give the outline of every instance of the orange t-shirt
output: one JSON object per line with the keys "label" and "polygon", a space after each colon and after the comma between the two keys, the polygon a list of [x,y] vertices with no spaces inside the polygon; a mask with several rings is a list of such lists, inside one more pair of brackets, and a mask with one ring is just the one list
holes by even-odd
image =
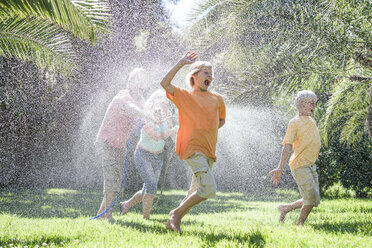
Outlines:
{"label": "orange t-shirt", "polygon": [[218,132],[219,124],[219,119],[225,119],[225,105],[221,95],[207,91],[203,92],[190,91],[181,88],[175,87],[174,91],[174,95],[167,93],[167,97],[177,106],[179,114],[179,129],[177,135],[176,148],[176,152],[181,159],[185,160],[195,152],[200,152],[212,158],[216,161],[216,156],[215,156]]}

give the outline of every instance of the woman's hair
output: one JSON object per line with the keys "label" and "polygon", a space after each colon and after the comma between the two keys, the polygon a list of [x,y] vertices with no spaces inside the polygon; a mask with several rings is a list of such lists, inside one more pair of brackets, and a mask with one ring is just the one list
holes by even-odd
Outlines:
{"label": "woman's hair", "polygon": [[298,92],[296,97],[295,100],[296,107],[299,108],[302,103],[313,99],[317,100],[317,96],[316,95],[313,91],[307,90],[303,90]]}
{"label": "woman's hair", "polygon": [[[206,61],[197,61],[190,65],[189,72],[186,77],[186,82],[188,82],[192,88],[195,83],[194,80],[192,76],[199,72],[199,71],[203,69],[207,69],[211,71],[213,73],[213,69],[211,63]],[[213,78],[213,74],[212,75]]]}
{"label": "woman's hair", "polygon": [[131,88],[136,86],[137,85],[141,83],[145,83],[147,82],[142,82],[144,79],[145,74],[146,76],[146,70],[142,68],[138,67],[136,68],[134,68],[129,75],[127,84],[127,88]]}

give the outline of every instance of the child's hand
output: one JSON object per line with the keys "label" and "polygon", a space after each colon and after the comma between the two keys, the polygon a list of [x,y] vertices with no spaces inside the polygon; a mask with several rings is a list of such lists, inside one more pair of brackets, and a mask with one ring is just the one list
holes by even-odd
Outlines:
{"label": "child's hand", "polygon": [[185,64],[191,64],[195,62],[197,60],[198,56],[195,52],[192,52],[188,51],[181,59],[181,61]]}
{"label": "child's hand", "polygon": [[270,170],[269,174],[273,174],[273,175],[270,181],[271,182],[275,185],[278,185],[281,179],[282,173],[282,169],[275,169],[271,171]]}

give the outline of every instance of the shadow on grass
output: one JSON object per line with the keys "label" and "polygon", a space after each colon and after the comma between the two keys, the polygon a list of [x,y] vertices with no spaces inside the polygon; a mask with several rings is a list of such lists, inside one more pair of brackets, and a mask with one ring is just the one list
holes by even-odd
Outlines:
{"label": "shadow on grass", "polygon": [[232,234],[220,233],[217,234],[213,233],[199,233],[198,235],[203,241],[203,247],[216,247],[218,243],[225,241],[232,243],[230,242],[238,243],[237,245],[245,247],[247,245],[249,245],[249,247],[264,247],[266,242],[265,237],[261,232],[260,230],[252,230],[252,231],[244,233],[236,233]]}
{"label": "shadow on grass", "polygon": [[54,190],[54,189],[37,190],[17,189],[19,190],[2,189],[0,196],[0,212],[3,213],[13,214],[29,218],[61,218],[65,217],[72,218],[77,218],[83,215],[92,215],[96,213],[100,202],[100,194],[93,192],[83,192],[75,190],[61,189]]}
{"label": "shadow on grass", "polygon": [[[0,214],[3,213],[12,214],[28,218],[78,218],[86,216],[89,218],[95,216],[102,200],[102,193],[95,191],[86,191],[71,189],[40,189],[36,190],[20,189],[0,188]],[[169,212],[171,208],[175,208],[178,204],[178,199],[182,199],[184,195],[172,193],[172,195],[162,197],[163,204],[159,204],[159,213],[165,213]],[[121,196],[114,206],[112,211],[115,213],[119,213],[119,202],[129,198],[132,194],[132,192],[128,192]]]}
{"label": "shadow on grass", "polygon": [[[253,202],[283,202],[281,201],[292,202],[298,200],[299,196],[297,192],[290,191],[286,192],[284,191],[282,192],[277,192],[270,194],[263,195],[263,194],[256,195],[252,194],[236,193],[226,193],[222,192],[217,194],[217,198],[213,199],[209,199],[194,207],[189,214],[193,215],[198,214],[203,214],[223,212],[240,211],[247,211],[262,208],[262,204],[257,204]],[[184,196],[185,195],[170,195],[166,194],[166,195],[161,196],[155,207],[153,208],[152,212],[159,214],[167,214],[173,209],[177,207],[180,203]]]}
{"label": "shadow on grass", "polygon": [[[144,233],[149,232],[159,234],[164,234],[169,232],[169,228],[168,230],[165,225],[166,220],[165,219],[163,220],[150,220],[147,225],[142,222],[130,221],[117,220],[116,219],[115,224],[128,228],[128,227]],[[150,225],[155,222],[159,222],[160,225]]]}
{"label": "shadow on grass", "polygon": [[371,237],[370,236],[372,235],[371,230],[372,230],[372,226],[371,222],[365,221],[354,221],[352,222],[344,221],[341,223],[334,223],[326,222],[319,224],[312,224],[311,226],[315,229],[331,233],[351,234],[356,235],[363,235]]}
{"label": "shadow on grass", "polygon": [[[94,217],[102,199],[102,193],[98,191],[87,191],[71,189],[42,189],[36,190],[1,188],[0,195],[0,213],[4,213],[13,214],[29,218],[78,218],[83,216]],[[218,193],[218,197],[215,199],[208,200],[196,206],[190,213],[191,215],[203,213],[224,212],[254,209],[256,205],[250,205],[251,201],[274,201],[280,199],[278,194],[274,194],[263,196],[248,195],[241,193]],[[185,191],[167,191],[161,196],[157,205],[152,211],[156,214],[168,214],[170,210],[176,208],[185,195]],[[119,202],[129,198],[132,192],[128,192],[119,198]],[[117,202],[112,209],[114,213],[119,213],[119,203]]]}
{"label": "shadow on grass", "polygon": [[[225,241],[229,243],[237,243],[237,245],[243,245],[244,247],[247,245],[255,247],[264,247],[266,242],[266,238],[259,229],[253,229],[248,232],[232,233],[213,233],[212,228],[210,232],[192,232],[184,231],[182,236],[196,236],[200,238],[201,242],[200,247],[215,247],[219,243]],[[177,236],[180,234],[170,231],[165,225],[166,219],[156,219],[150,221],[148,225],[147,225],[142,222],[129,222],[121,220],[118,220],[114,223],[124,227],[131,228],[144,233],[149,232],[159,234],[165,234],[170,232]],[[192,225],[196,225],[195,221],[185,221],[181,224],[185,226]],[[152,225],[150,224],[157,221],[160,225]]]}

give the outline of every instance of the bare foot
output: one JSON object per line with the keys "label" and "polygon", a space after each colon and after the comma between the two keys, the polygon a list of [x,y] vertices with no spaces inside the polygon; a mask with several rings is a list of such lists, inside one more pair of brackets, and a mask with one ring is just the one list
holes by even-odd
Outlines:
{"label": "bare foot", "polygon": [[174,229],[173,228],[171,225],[171,224],[169,219],[165,224],[167,228],[171,230],[172,231],[177,231]]}
{"label": "bare foot", "polygon": [[178,234],[182,234],[181,227],[180,229],[181,220],[178,216],[172,213],[171,215],[170,213],[170,218],[166,223],[167,228],[171,230],[180,233]]}
{"label": "bare foot", "polygon": [[120,209],[121,215],[125,215],[129,210],[130,209],[129,204],[125,201],[123,202],[121,202],[120,205]]}
{"label": "bare foot", "polygon": [[286,215],[290,210],[287,205],[280,205],[279,204],[278,209],[280,212],[280,216],[279,221],[282,223],[284,223],[284,220]]}

